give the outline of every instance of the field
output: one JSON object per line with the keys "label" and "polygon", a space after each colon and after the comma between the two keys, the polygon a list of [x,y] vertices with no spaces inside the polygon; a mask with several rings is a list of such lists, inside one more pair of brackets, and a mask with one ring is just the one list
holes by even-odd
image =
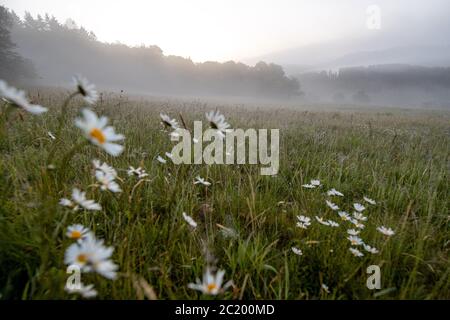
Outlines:
{"label": "field", "polygon": [[[65,289],[68,276],[64,260],[65,250],[75,242],[66,236],[67,226],[81,224],[91,229],[105,245],[115,247],[111,258],[118,267],[117,279],[111,280],[92,272],[81,273],[81,281],[94,285],[100,299],[450,299],[449,228],[449,187],[450,113],[446,111],[422,111],[405,109],[341,107],[337,109],[312,107],[265,107],[221,104],[194,100],[128,98],[107,94],[91,109],[99,115],[105,115],[118,133],[124,134],[124,153],[114,158],[99,147],[89,144],[74,122],[85,103],[77,96],[69,102],[66,114],[61,118],[60,108],[70,92],[39,90],[30,90],[32,100],[50,109],[41,116],[14,110],[6,114],[6,102],[2,106],[2,125],[0,167],[0,293],[2,299],[80,299],[79,295],[70,294]],[[276,176],[261,176],[258,165],[175,165],[169,160],[164,164],[155,159],[171,151],[173,145],[160,122],[159,113],[164,112],[190,128],[194,120],[205,120],[205,112],[218,109],[233,128],[280,128],[280,170]],[[329,200],[351,214],[354,202],[364,204],[367,218],[359,235],[367,244],[378,249],[378,253],[372,254],[357,246],[364,256],[356,257],[350,250],[347,229],[354,228],[349,221],[344,221],[324,201]],[[225,271],[224,282],[233,281],[231,286],[216,296],[205,295],[187,285],[202,277],[207,265]],[[120,194],[102,190],[96,185],[94,158],[117,169]],[[74,187],[87,192],[87,198],[102,204],[100,211],[72,210],[59,204],[60,198],[70,198]],[[366,286],[369,265],[380,266],[381,288],[372,290]],[[130,166],[145,168],[149,176],[141,179],[126,174]],[[305,229],[297,226],[298,214],[311,218],[311,225]],[[339,222],[338,228],[320,224],[314,216]],[[376,229],[381,226],[392,228],[395,233],[388,237]],[[193,229],[183,218],[183,211],[199,224]],[[321,185],[315,188],[304,188],[313,179],[319,179]],[[343,197],[326,195],[332,187],[343,193]],[[193,184],[197,176],[204,178],[212,185]],[[362,200],[364,196],[377,201],[374,205]],[[301,249],[302,255],[294,254],[292,247]],[[57,138],[47,135],[50,130]]]}

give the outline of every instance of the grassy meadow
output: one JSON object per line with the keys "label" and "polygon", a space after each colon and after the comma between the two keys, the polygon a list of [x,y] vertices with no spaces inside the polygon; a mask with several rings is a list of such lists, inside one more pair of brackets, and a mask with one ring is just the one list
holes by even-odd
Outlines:
{"label": "grassy meadow", "polygon": [[[73,122],[86,104],[78,96],[70,101],[60,131],[59,126],[60,108],[71,92],[40,90],[30,90],[31,100],[49,108],[44,115],[34,115],[17,110],[5,114],[6,103],[1,104],[2,130],[0,141],[0,299],[78,299],[82,297],[65,292],[67,277],[64,253],[73,242],[66,237],[67,226],[81,224],[89,228],[108,246],[114,246],[112,260],[119,266],[117,280],[109,280],[96,273],[82,273],[82,282],[94,285],[100,299],[450,299],[449,228],[449,190],[450,111],[342,107],[337,109],[314,107],[272,107],[233,105],[192,100],[130,98],[106,93],[91,109],[99,115],[105,115],[118,133],[123,133],[125,150],[120,156],[112,157],[98,147],[89,144]],[[192,128],[193,120],[205,120],[205,112],[218,109],[233,128],[280,128],[280,170],[276,176],[261,176],[258,165],[175,165],[169,160],[164,164],[156,160],[158,155],[163,157],[174,145],[160,123],[159,113],[163,112]],[[353,203],[364,203],[367,220],[359,236],[380,252],[372,254],[361,249],[365,256],[357,257],[350,252],[347,230],[354,227],[326,205],[328,199],[351,214]],[[187,286],[201,276],[208,265],[225,271],[224,282],[232,279],[233,285],[218,296],[208,296]],[[95,158],[117,169],[121,194],[104,191],[97,187],[92,162]],[[69,198],[75,186],[103,206],[101,211],[71,210],[59,204],[60,198]],[[381,272],[381,290],[371,290],[366,287],[369,265],[379,265]],[[149,176],[140,180],[127,174],[129,166],[142,167]],[[311,217],[311,224],[306,230],[297,226],[297,215]],[[315,215],[340,223],[336,228],[317,223]],[[376,230],[381,226],[392,228],[396,233],[389,238]],[[184,211],[199,224],[194,230],[183,218]],[[303,188],[312,179],[320,179],[321,186],[313,189]],[[329,197],[326,192],[333,188],[343,193],[344,197]],[[193,184],[197,176],[204,178],[212,185]],[[363,201],[363,196],[376,200],[375,206]],[[291,247],[301,249],[302,255],[295,254]],[[57,138],[47,135],[50,130]]]}

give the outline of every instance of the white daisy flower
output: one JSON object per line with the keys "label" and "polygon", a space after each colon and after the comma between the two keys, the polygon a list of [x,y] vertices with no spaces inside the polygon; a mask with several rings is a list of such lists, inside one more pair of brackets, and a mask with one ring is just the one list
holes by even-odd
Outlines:
{"label": "white daisy flower", "polygon": [[82,192],[78,189],[74,187],[72,194],[72,199],[73,199],[75,203],[88,210],[92,210],[96,211],[101,210],[101,206],[93,200],[87,200],[86,197],[86,192]]}
{"label": "white daisy flower", "polygon": [[[108,260],[101,260],[95,265],[96,266],[91,269],[104,277],[108,279],[115,280],[117,276],[117,273],[118,265],[113,262],[114,261]],[[106,254],[106,250],[105,249],[104,254]]]}
{"label": "white daisy flower", "polygon": [[167,158],[172,159],[173,157],[174,156],[170,153],[166,152],[165,154]]}
{"label": "white daisy flower", "polygon": [[361,212],[365,210],[366,209],[362,204],[358,203],[354,203],[353,205],[356,211]]}
{"label": "white daisy flower", "polygon": [[360,232],[360,230],[350,229],[349,230],[348,228],[347,233],[352,236],[357,236]]}
{"label": "white daisy flower", "polygon": [[302,250],[295,247],[292,247],[291,249],[294,254],[301,256],[303,254]]}
{"label": "white daisy flower", "polygon": [[138,178],[141,179],[142,179],[149,176],[146,172],[146,171],[142,169],[140,174],[138,174]]}
{"label": "white daisy flower", "polygon": [[77,118],[75,122],[76,126],[82,130],[86,138],[92,143],[104,149],[108,153],[113,156],[117,156],[122,153],[124,146],[112,142],[124,140],[124,136],[121,134],[116,134],[114,128],[111,126],[106,126],[108,120],[107,117],[102,116],[99,119],[95,113],[88,109],[83,109],[82,112],[83,118]]}
{"label": "white daisy flower", "polygon": [[309,225],[311,221],[311,219],[310,218],[303,215],[298,215],[297,218],[299,221],[300,222],[301,222],[305,223]]}
{"label": "white daisy flower", "polygon": [[312,189],[317,187],[321,185],[320,180],[316,180],[312,179],[309,184],[306,184],[302,185],[302,187]]}
{"label": "white daisy flower", "polygon": [[219,134],[223,137],[225,136],[225,132],[227,131],[230,126],[225,120],[225,117],[217,111],[216,112],[212,111],[211,111],[207,113],[206,112],[206,117],[210,124],[211,128],[217,130]]}
{"label": "white daisy flower", "polygon": [[96,211],[101,210],[101,206],[93,200],[87,200],[86,197],[86,192],[81,192],[78,188],[74,188],[72,192],[72,201],[68,199],[64,198],[61,199],[59,203],[63,206],[70,207],[75,211],[77,211],[80,207],[85,209],[87,210],[91,210]]}
{"label": "white daisy flower", "polygon": [[222,289],[222,283],[225,272],[224,270],[220,270],[214,275],[208,267],[203,275],[203,279],[202,283],[197,277],[196,283],[189,283],[187,288],[200,291],[205,294],[212,295],[216,295],[224,291],[232,285],[232,281],[227,282]]}
{"label": "white daisy flower", "polygon": [[315,216],[315,218],[319,223],[323,225],[328,226],[330,225],[328,221],[323,220],[321,217]]}
{"label": "white daisy flower", "polygon": [[141,167],[135,168],[133,166],[129,166],[129,169],[127,171],[128,176],[132,176],[134,175],[138,176],[140,172],[142,169]]}
{"label": "white daisy flower", "polygon": [[347,212],[343,211],[339,211],[338,214],[340,218],[344,221],[348,221],[350,220],[350,216]]}
{"label": "white daisy flower", "polygon": [[353,217],[358,220],[363,221],[367,221],[367,217],[362,214],[363,213],[357,212],[353,212]]}
{"label": "white daisy flower", "polygon": [[328,220],[327,223],[328,221],[329,226],[334,227],[339,227],[339,224],[336,222],[332,220]]}
{"label": "white daisy flower", "polygon": [[61,198],[59,202],[59,204],[63,206],[72,208],[75,207],[75,203],[70,200],[66,198]]}
{"label": "white daisy flower", "polygon": [[182,214],[184,219],[192,228],[196,228],[197,226],[197,224],[192,217],[188,215],[184,212]]}
{"label": "white daisy flower", "polygon": [[328,294],[330,293],[329,287],[325,284],[322,284],[321,287],[322,290]]}
{"label": "white daisy flower", "polygon": [[55,140],[56,140],[56,138],[52,132],[48,131],[47,134],[50,138],[50,139]]}
{"label": "white daisy flower", "polygon": [[310,224],[300,223],[302,222],[297,222],[296,226],[301,228],[303,229],[307,229]]}
{"label": "white daisy flower", "polygon": [[210,186],[212,184],[199,176],[198,176],[195,178],[194,185],[197,184],[202,184],[206,186]]}
{"label": "white daisy flower", "polygon": [[77,75],[73,77],[73,80],[75,86],[76,86],[78,93],[82,95],[84,100],[88,103],[90,104],[94,104],[97,100],[98,98],[98,94],[95,88],[95,85],[91,84],[87,79],[80,75]]}
{"label": "white daisy flower", "polygon": [[177,130],[179,127],[179,125],[176,119],[173,119],[171,118],[167,115],[163,113],[160,113],[161,123],[166,127],[168,127],[174,130]]}
{"label": "white daisy flower", "polygon": [[82,284],[84,283],[80,283],[79,287],[71,288],[70,286],[66,286],[64,290],[70,294],[79,294],[84,298],[91,298],[96,297],[98,293],[97,292],[94,288],[94,286],[93,284],[87,285]]}
{"label": "white daisy flower", "polygon": [[374,254],[375,254],[379,253],[378,249],[375,248],[370,246],[370,245],[363,244],[364,249],[368,252]]}
{"label": "white daisy flower", "polygon": [[109,279],[115,279],[118,266],[111,261],[110,258],[114,250],[114,247],[105,247],[103,244],[103,240],[97,240],[93,234],[89,233],[82,241],[73,244],[66,249],[64,262],[68,265],[78,265],[83,272],[95,272]]}
{"label": "white daisy flower", "polygon": [[363,245],[363,243],[362,239],[357,236],[350,235],[350,236],[346,238],[350,241],[351,245],[357,246],[362,245]]}
{"label": "white daisy flower", "polygon": [[362,198],[368,203],[372,205],[376,205],[376,201],[365,196]]}
{"label": "white daisy flower", "polygon": [[298,215],[300,216],[297,216],[298,221],[297,223],[297,227],[304,228],[302,229],[307,229],[311,224],[311,219],[308,217],[302,215]]}
{"label": "white daisy flower", "polygon": [[365,225],[360,222],[360,221],[356,219],[350,218],[350,220],[349,220],[356,228],[360,229],[364,229],[365,227]]}
{"label": "white daisy flower", "polygon": [[4,81],[0,79],[0,95],[9,103],[14,106],[22,109],[28,112],[37,115],[46,112],[48,109],[44,107],[30,103],[26,97],[25,92],[21,90],[11,87]]}
{"label": "white daisy flower", "polygon": [[157,161],[163,164],[166,164],[167,162],[167,160],[158,155],[156,159]]}
{"label": "white daisy flower", "polygon": [[339,207],[335,204],[331,202],[328,200],[326,200],[326,202],[327,206],[331,208],[333,210],[339,210]]}
{"label": "white daisy flower", "polygon": [[120,187],[115,180],[115,177],[112,175],[99,170],[95,171],[95,176],[97,180],[100,184],[100,189],[104,191],[108,190],[114,193],[118,193],[122,192],[121,188]]}
{"label": "white daisy flower", "polygon": [[149,176],[144,169],[140,168],[137,168],[141,170],[138,170],[138,178],[140,178],[141,179]]}
{"label": "white daisy flower", "polygon": [[353,255],[357,257],[361,257],[365,255],[362,252],[355,248],[349,248],[349,250]]}
{"label": "white daisy flower", "polygon": [[378,227],[377,230],[381,233],[387,236],[391,236],[395,234],[395,232],[390,228],[384,227],[386,226],[380,226],[382,227]]}
{"label": "white daisy flower", "polygon": [[136,168],[135,168],[132,166],[131,165],[127,171],[127,174],[130,176],[136,176],[140,179],[147,177],[148,175],[145,170],[140,167]]}
{"label": "white daisy flower", "polygon": [[101,164],[102,163],[98,160],[96,159],[92,161],[95,170],[99,170],[105,173],[106,174],[113,176],[115,178],[117,178],[118,175],[116,170],[111,166],[104,162]]}
{"label": "white daisy flower", "polygon": [[327,195],[330,196],[338,196],[343,197],[344,195],[340,192],[333,188],[327,192]]}
{"label": "white daisy flower", "polygon": [[169,134],[168,134],[170,138],[171,141],[178,141],[180,136],[180,133],[178,132],[178,128],[177,130],[169,132]]}
{"label": "white daisy flower", "polygon": [[66,236],[71,239],[75,240],[79,240],[85,238],[88,234],[90,232],[89,228],[87,228],[80,224],[75,224],[68,227],[67,230]]}

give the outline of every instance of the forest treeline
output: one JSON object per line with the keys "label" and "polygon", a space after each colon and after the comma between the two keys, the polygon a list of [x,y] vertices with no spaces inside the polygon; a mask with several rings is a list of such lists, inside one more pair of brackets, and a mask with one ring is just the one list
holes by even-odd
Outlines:
{"label": "forest treeline", "polygon": [[427,67],[398,64],[342,68],[337,71],[308,72],[290,77],[286,75],[282,67],[271,63],[259,62],[254,67],[232,61],[223,63],[213,62],[195,63],[189,59],[178,56],[165,55],[159,46],[146,46],[132,47],[119,43],[106,43],[98,41],[95,34],[77,25],[71,20],[62,23],[52,16],[46,15],[33,17],[28,13],[22,18],[10,10],[0,6],[0,77],[17,84],[24,83],[52,86],[70,85],[71,76],[77,73],[84,75],[101,89],[108,90],[123,90],[133,93],[160,95],[209,96],[290,99],[296,101],[301,96],[302,101],[318,103],[410,106],[429,107],[450,107],[450,67]]}
{"label": "forest treeline", "polygon": [[[46,85],[59,85],[67,83],[71,75],[78,73],[83,74],[100,87],[118,90],[126,90],[138,93],[159,94],[234,96],[292,98],[301,95],[298,79],[288,77],[280,65],[259,62],[254,67],[232,61],[223,63],[213,62],[195,63],[189,59],[171,55],[166,56],[158,46],[148,46],[132,47],[118,43],[104,43],[97,40],[95,34],[77,26],[71,21],[67,21],[63,24],[54,17],[49,15],[33,17],[27,12],[23,18],[3,7],[0,22],[3,34],[10,30],[11,41],[17,45],[16,51],[35,65],[28,74],[21,74],[20,78],[26,78],[36,74],[35,82]],[[2,70],[0,78],[14,78],[14,70]]]}
{"label": "forest treeline", "polygon": [[342,104],[350,103],[363,104],[394,105],[410,105],[426,107],[450,107],[450,67],[430,67],[396,64],[380,65],[342,68],[337,71],[308,72],[297,76],[308,99],[314,101],[318,100]]}
{"label": "forest treeline", "polygon": [[11,38],[11,30],[14,24],[14,16],[9,12],[4,7],[0,6],[0,78],[6,79],[10,81],[17,82],[26,79],[31,79],[36,77],[36,73],[32,63],[30,60],[25,59],[17,53],[17,47]]}

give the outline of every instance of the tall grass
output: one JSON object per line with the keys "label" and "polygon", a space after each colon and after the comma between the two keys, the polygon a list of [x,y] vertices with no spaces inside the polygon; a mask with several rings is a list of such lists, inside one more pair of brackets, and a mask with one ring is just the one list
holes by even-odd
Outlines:
{"label": "tall grass", "polygon": [[[361,111],[350,108],[339,111],[285,108],[276,109],[207,104],[199,101],[161,101],[131,100],[115,96],[105,97],[93,110],[110,118],[117,131],[125,135],[125,151],[120,157],[111,157],[94,146],[85,146],[67,162],[59,162],[82,136],[72,122],[83,103],[77,99],[70,104],[61,135],[56,142],[48,137],[47,132],[57,132],[59,108],[67,94],[41,92],[33,98],[51,111],[40,117],[10,113],[1,146],[0,169],[0,291],[2,299],[57,299],[76,298],[63,290],[67,279],[64,253],[71,241],[64,237],[67,226],[77,222],[89,227],[108,244],[115,247],[113,259],[120,267],[118,280],[111,281],[90,273],[82,274],[83,282],[94,283],[101,299],[137,299],[147,297],[143,282],[150,286],[158,299],[188,299],[207,298],[186,286],[202,274],[207,263],[226,270],[225,279],[233,279],[234,287],[218,297],[229,299],[439,299],[450,298],[449,237],[449,112],[377,109]],[[171,151],[171,142],[159,123],[159,111],[177,117],[180,112],[189,127],[195,120],[204,119],[204,112],[219,108],[234,128],[280,128],[280,170],[277,176],[261,176],[257,165],[188,165],[160,164],[155,157]],[[348,209],[365,195],[376,200],[378,204],[367,208],[368,222],[360,237],[379,249],[380,253],[357,258],[350,253],[344,223],[338,228],[330,228],[314,222],[306,231],[296,227],[296,216],[302,214],[313,218],[316,214],[338,221],[338,217],[325,205],[326,191],[333,187],[345,194],[343,198],[333,199],[341,208]],[[92,159],[105,161],[119,170],[123,192],[118,195],[87,187],[94,183]],[[60,198],[69,196],[74,186],[88,191],[88,196],[103,204],[101,212],[72,212],[57,204]],[[369,290],[366,286],[368,265],[380,265],[382,290]],[[130,165],[143,167],[149,174],[148,180],[136,185],[137,180],[127,176],[126,171]],[[382,224],[393,228],[397,234],[387,239],[375,229]],[[199,224],[194,231],[183,221],[182,212],[190,214]],[[315,178],[321,179],[323,187],[310,190],[300,186]],[[209,188],[192,184],[198,174],[213,183]],[[302,249],[303,255],[299,256],[290,251],[293,246]],[[330,294],[321,289],[322,284],[328,285]],[[230,237],[225,231],[230,229],[236,232]],[[55,143],[57,152],[49,157]]]}

